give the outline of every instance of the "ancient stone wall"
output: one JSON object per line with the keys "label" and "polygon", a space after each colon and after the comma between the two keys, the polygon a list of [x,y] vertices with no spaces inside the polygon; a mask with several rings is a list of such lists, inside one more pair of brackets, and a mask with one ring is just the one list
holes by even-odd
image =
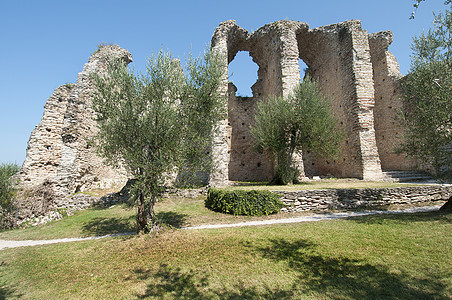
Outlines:
{"label": "ancient stone wall", "polygon": [[56,178],[62,155],[63,141],[61,137],[62,135],[65,110],[68,104],[68,99],[75,85],[67,85],[58,87],[47,101],[44,107],[44,113],[41,121],[32,132],[28,143],[27,154],[20,173],[23,183],[28,186],[34,186],[41,185],[47,178]]}
{"label": "ancient stone wall", "polygon": [[[288,96],[300,81],[299,58],[308,65],[307,73],[318,81],[323,93],[333,100],[332,106],[338,127],[344,132],[345,138],[342,144],[340,157],[329,159],[316,159],[315,154],[306,149],[303,154],[304,162],[300,154],[295,161],[302,172],[301,176],[330,175],[341,177],[355,177],[367,180],[381,180],[383,176],[374,128],[374,99],[375,93],[373,77],[374,70],[367,31],[362,30],[360,21],[354,20],[312,29],[305,23],[290,21],[280,21],[265,25],[252,34],[241,28],[233,21],[227,21],[220,24],[212,37],[212,49],[216,49],[227,57],[227,64],[231,62],[238,51],[248,51],[254,62],[259,66],[257,82],[252,86],[253,97],[246,100],[246,104],[231,89],[229,96],[229,123],[232,128],[232,136],[226,138],[233,141],[228,145],[228,157],[221,160],[228,161],[228,180],[251,180],[251,178],[268,178],[270,162],[260,164],[265,166],[265,177],[262,169],[256,169],[252,159],[248,165],[241,162],[249,160],[252,141],[248,141],[249,131],[240,127],[242,123],[252,123],[253,115],[231,112],[244,105],[253,107],[252,102],[256,103],[272,96]],[[234,132],[238,133],[247,140],[240,142]],[[261,159],[255,151],[255,158]]]}
{"label": "ancient stone wall", "polygon": [[389,188],[365,189],[337,189],[321,190],[289,191],[274,191],[281,196],[281,200],[287,206],[281,210],[291,212],[300,211],[336,209],[348,209],[369,208],[382,206],[408,204],[413,205],[425,203],[435,203],[442,204],[452,196],[452,186],[443,186],[438,185],[434,186],[422,186]]}
{"label": "ancient stone wall", "polygon": [[369,38],[375,90],[375,104],[374,111],[376,140],[382,168],[388,170],[411,170],[418,167],[416,161],[412,159],[408,159],[405,155],[395,153],[395,148],[400,142],[403,132],[403,128],[398,124],[397,117],[397,112],[401,110],[402,104],[400,99],[401,95],[400,82],[402,75],[395,57],[387,50],[393,39],[393,34],[389,31],[384,31],[379,33],[369,34]]}
{"label": "ancient stone wall", "polygon": [[229,179],[235,181],[263,181],[270,180],[268,172],[269,166],[267,166],[268,162],[265,154],[259,153],[255,150],[252,137],[249,129],[254,123],[254,116],[256,109],[257,101],[252,97],[235,97],[236,87],[231,83],[229,83],[230,94],[229,99],[229,112],[228,117],[229,123],[232,129],[231,136],[230,158],[229,167]]}
{"label": "ancient stone wall", "polygon": [[[323,94],[332,99],[332,108],[339,128],[343,131],[345,136],[339,157],[318,159],[307,148],[293,159],[301,171],[300,176],[329,175],[340,177],[354,177],[370,180],[382,180],[382,169],[414,169],[416,164],[394,153],[393,148],[401,131],[392,118],[400,105],[398,99],[400,74],[396,60],[387,49],[393,37],[388,31],[369,35],[361,27],[360,21],[354,20],[311,29],[306,23],[291,21],[280,21],[268,24],[251,34],[231,20],[220,24],[213,34],[211,49],[223,55],[224,76],[220,92],[229,98],[227,117],[218,124],[219,133],[215,136],[212,153],[216,168],[210,175],[209,183],[215,186],[227,185],[229,180],[246,181],[269,180],[273,166],[266,155],[255,152],[249,129],[253,122],[256,105],[270,96],[288,96],[300,81],[299,58],[308,65],[307,73],[318,81]],[[92,55],[74,85],[68,85],[57,88],[46,104],[42,120],[32,133],[28,144],[27,155],[20,174],[24,187],[35,187],[49,181],[56,195],[65,195],[94,188],[99,188],[126,183],[124,174],[105,165],[90,146],[89,139],[94,136],[96,129],[93,112],[90,106],[94,90],[89,74],[102,72],[108,59],[121,58],[128,62],[132,61],[130,53],[117,46],[104,46]],[[247,98],[235,96],[236,88],[228,83],[227,72],[228,65],[239,51],[247,51],[259,68],[257,81],[252,87],[253,96]]]}
{"label": "ancient stone wall", "polygon": [[132,61],[130,53],[118,46],[103,46],[91,56],[88,62],[84,67],[75,84],[63,86],[56,89],[54,93],[46,103],[43,117],[40,123],[33,131],[28,143],[27,154],[20,173],[20,178],[25,188],[34,188],[46,182],[57,197],[63,197],[73,193],[96,188],[105,188],[114,185],[125,184],[126,179],[125,175],[121,170],[113,169],[105,164],[90,146],[90,139],[95,135],[96,127],[94,116],[94,112],[91,108],[91,101],[94,89],[91,74],[104,72],[107,60],[119,58],[128,63]]}

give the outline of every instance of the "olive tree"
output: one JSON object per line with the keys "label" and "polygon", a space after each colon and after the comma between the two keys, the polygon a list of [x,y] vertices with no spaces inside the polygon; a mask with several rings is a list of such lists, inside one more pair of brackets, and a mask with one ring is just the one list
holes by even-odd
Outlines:
{"label": "olive tree", "polygon": [[[419,7],[422,1],[423,2],[427,0],[413,0],[414,4],[413,2],[414,11],[411,14],[410,19],[414,19],[415,17],[416,12]],[[448,4],[452,3],[452,0],[445,0],[444,3],[444,5],[448,5]]]}
{"label": "olive tree", "polygon": [[402,121],[406,128],[402,145],[400,150],[433,166],[440,177],[452,177],[452,56],[452,3],[447,10],[435,15],[433,28],[421,34],[413,39],[412,47],[413,51],[410,72],[404,79],[402,84],[403,92],[403,106]]}
{"label": "olive tree", "polygon": [[146,74],[134,74],[125,63],[119,60],[108,63],[106,75],[94,75],[97,92],[92,106],[97,116],[98,133],[95,139],[99,153],[105,157],[110,164],[123,166],[135,180],[130,193],[138,204],[137,227],[138,232],[150,232],[159,228],[154,211],[154,205],[161,194],[166,180],[182,168],[192,167],[199,171],[207,171],[211,166],[211,161],[206,153],[212,143],[212,135],[216,124],[222,117],[225,100],[218,92],[224,70],[218,55],[207,51],[202,58],[189,58],[185,75],[179,61],[174,59],[170,54],[161,51],[156,55],[152,55],[148,60]]}
{"label": "olive tree", "polygon": [[271,184],[286,184],[296,180],[299,171],[294,167],[292,159],[295,153],[310,149],[316,156],[334,156],[339,152],[338,144],[342,136],[340,132],[336,127],[336,123],[331,110],[331,101],[322,95],[316,82],[308,76],[294,89],[292,94],[286,98],[274,96],[258,104],[254,124],[251,128],[251,133],[255,141],[257,150],[261,152],[266,151],[276,167],[273,171]]}
{"label": "olive tree", "polygon": [[16,193],[16,189],[13,175],[15,175],[19,170],[19,166],[14,163],[4,163],[0,165],[0,229],[10,228],[14,226],[14,221],[12,217],[12,214],[15,209],[14,197]]}

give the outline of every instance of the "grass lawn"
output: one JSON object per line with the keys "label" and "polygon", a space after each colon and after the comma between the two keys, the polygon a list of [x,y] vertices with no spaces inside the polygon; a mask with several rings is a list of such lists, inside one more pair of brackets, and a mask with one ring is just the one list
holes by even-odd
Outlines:
{"label": "grass lawn", "polygon": [[[125,205],[117,205],[106,209],[89,209],[77,212],[72,216],[64,218],[58,221],[54,221],[42,226],[30,227],[0,232],[0,239],[9,240],[37,240],[76,237],[84,237],[126,232],[134,232],[136,229],[136,218],[137,208],[130,208]],[[266,216],[236,216],[214,212],[208,209],[204,205],[205,197],[189,198],[169,197],[171,198],[165,198],[155,206],[157,216],[161,222],[172,227],[177,228],[193,226],[204,224],[233,223],[248,221],[293,217],[314,213],[312,212],[288,213],[282,212],[274,215]]]}
{"label": "grass lawn", "polygon": [[[252,227],[202,230],[169,230],[154,236],[131,236],[79,242],[0,250],[0,298],[43,299],[135,299],[139,298],[168,299],[401,299],[450,299],[452,295],[452,216],[434,212],[402,215],[383,215],[307,223]],[[119,205],[112,208],[83,211],[59,221],[38,227],[0,233],[0,239],[50,238],[104,234],[134,230],[134,210]],[[176,227],[203,223],[230,222],[241,221],[243,217],[226,216],[205,210],[202,199],[176,199],[170,198],[156,205],[160,218]]]}

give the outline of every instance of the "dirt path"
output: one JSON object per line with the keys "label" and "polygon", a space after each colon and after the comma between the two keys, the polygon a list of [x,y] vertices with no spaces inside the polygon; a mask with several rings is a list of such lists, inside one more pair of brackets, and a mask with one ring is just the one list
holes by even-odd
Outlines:
{"label": "dirt path", "polygon": [[[320,214],[316,214],[298,217],[280,219],[253,221],[230,224],[209,224],[197,226],[180,228],[183,230],[211,229],[216,228],[237,227],[282,224],[291,223],[308,222],[353,217],[357,217],[370,215],[385,214],[415,213],[420,212],[426,212],[438,210],[441,206],[428,206],[426,207],[422,207],[397,210],[377,210],[369,211],[347,212]],[[48,240],[32,240],[18,241],[0,240],[0,250],[11,248],[27,246],[43,245],[48,244],[81,241],[100,239],[104,238],[128,235],[132,235],[135,233],[122,233],[118,234],[115,234],[100,236],[81,238],[68,238]]]}

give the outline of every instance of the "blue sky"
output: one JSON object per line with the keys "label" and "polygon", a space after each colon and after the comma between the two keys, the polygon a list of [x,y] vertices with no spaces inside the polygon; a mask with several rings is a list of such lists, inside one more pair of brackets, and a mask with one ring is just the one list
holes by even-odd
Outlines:
{"label": "blue sky", "polygon": [[[353,19],[360,19],[363,26],[369,33],[392,29],[395,39],[390,49],[399,61],[402,73],[406,74],[409,69],[412,37],[431,26],[432,12],[444,9],[443,0],[429,0],[421,4],[414,20],[408,20],[412,9],[413,0],[393,0],[365,1],[361,0],[339,1],[328,0],[260,1],[203,1],[199,0],[185,1],[135,1],[97,0],[58,1],[42,0],[38,1],[2,0],[0,11],[0,162],[16,162],[21,165],[25,157],[27,142],[31,132],[41,119],[45,102],[55,88],[68,82],[74,83],[79,73],[100,42],[115,43],[132,52],[136,70],[143,69],[146,57],[161,48],[170,49],[174,56],[184,59],[191,50],[196,56],[204,50],[218,24],[224,20],[235,19],[238,25],[250,31],[277,20],[292,20],[306,22],[312,28]],[[256,67],[246,53],[237,56],[237,60],[230,64],[233,73],[232,80],[238,87],[241,94],[249,94],[248,89],[257,79]]]}

